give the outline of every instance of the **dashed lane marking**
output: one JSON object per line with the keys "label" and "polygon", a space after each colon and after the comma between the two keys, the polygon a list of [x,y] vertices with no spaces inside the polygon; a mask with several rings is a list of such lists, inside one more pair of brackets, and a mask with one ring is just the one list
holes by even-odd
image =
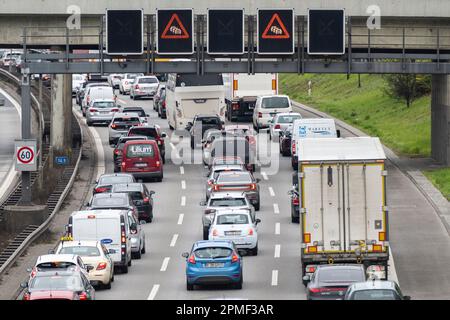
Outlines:
{"label": "dashed lane marking", "polygon": [[147,299],[148,300],[154,300],[154,298],[156,297],[156,293],[157,294],[160,287],[160,285],[159,284],[155,284],[152,289]]}
{"label": "dashed lane marking", "polygon": [[183,175],[185,174],[185,171],[183,166],[180,166],[180,174]]}
{"label": "dashed lane marking", "polygon": [[262,175],[264,180],[268,180],[268,177],[266,172],[261,172],[261,176]]}
{"label": "dashed lane marking", "polygon": [[272,187],[269,187],[269,192],[272,197],[275,197],[275,193]]}
{"label": "dashed lane marking", "polygon": [[186,188],[186,182],[187,181],[183,180],[181,182],[181,187],[184,191]]}
{"label": "dashed lane marking", "polygon": [[275,203],[273,204],[274,212],[275,214],[279,214],[280,212],[279,207],[277,203]]}
{"label": "dashed lane marking", "polygon": [[280,258],[281,250],[281,246],[282,245],[279,244],[275,245],[275,249],[274,258]]}
{"label": "dashed lane marking", "polygon": [[178,225],[182,225],[184,217],[184,214],[180,214],[178,220]]}
{"label": "dashed lane marking", "polygon": [[278,284],[278,270],[272,270],[272,280],[271,285],[273,286],[277,286]]}
{"label": "dashed lane marking", "polygon": [[186,204],[186,196],[182,196],[181,201],[181,206],[185,206]]}
{"label": "dashed lane marking", "polygon": [[170,257],[165,257],[167,258],[164,258],[160,271],[163,272],[165,272],[167,269],[170,259]]}
{"label": "dashed lane marking", "polygon": [[178,234],[174,234],[171,241],[170,246],[171,247],[175,247],[177,240],[179,236]]}
{"label": "dashed lane marking", "polygon": [[275,226],[275,235],[280,235],[281,231],[281,225],[280,223],[276,223]]}

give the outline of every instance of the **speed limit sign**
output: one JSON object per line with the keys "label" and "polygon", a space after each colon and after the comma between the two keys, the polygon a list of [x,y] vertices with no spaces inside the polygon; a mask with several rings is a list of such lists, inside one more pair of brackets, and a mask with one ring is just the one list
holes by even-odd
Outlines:
{"label": "speed limit sign", "polygon": [[37,169],[36,152],[37,148],[37,144],[36,140],[16,140],[15,145],[16,171],[36,171]]}

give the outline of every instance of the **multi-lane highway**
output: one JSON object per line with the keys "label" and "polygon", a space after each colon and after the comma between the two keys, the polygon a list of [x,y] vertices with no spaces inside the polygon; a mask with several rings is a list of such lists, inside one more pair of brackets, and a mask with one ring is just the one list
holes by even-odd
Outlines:
{"label": "multi-lane highway", "polygon": [[[258,227],[259,241],[259,256],[244,256],[244,290],[236,290],[220,287],[201,288],[194,291],[187,291],[185,285],[185,259],[181,257],[182,253],[190,250],[191,245],[202,238],[202,227],[201,222],[202,208],[198,203],[204,199],[206,169],[200,164],[189,164],[175,165],[169,159],[164,168],[164,179],[162,183],[147,183],[148,189],[156,191],[153,223],[145,225],[147,252],[141,260],[134,260],[129,274],[117,275],[111,290],[98,290],[97,299],[270,299],[305,299],[305,289],[301,283],[300,266],[300,234],[299,225],[290,223],[290,199],[286,192],[291,188],[292,172],[289,158],[280,157],[279,172],[273,175],[266,173],[264,167],[255,174],[261,179],[261,209],[256,215],[263,221]],[[450,279],[436,275],[446,275],[445,267],[450,261],[450,240],[432,207],[425,198],[400,170],[389,163],[388,190],[390,216],[391,246],[393,254],[390,277],[398,280],[404,292],[416,298],[450,298]],[[90,127],[99,144],[98,149],[100,153],[98,171],[113,172],[112,151],[108,143],[108,127]],[[177,144],[170,141],[173,134],[169,129],[166,120],[159,119],[153,109],[151,100],[132,101],[128,96],[120,96],[120,104],[142,106],[150,115],[150,122],[158,124],[169,136],[166,140],[167,155],[176,153],[173,149]],[[305,117],[316,117],[311,113],[301,110]],[[351,134],[343,129],[344,137]],[[188,141],[180,141],[188,147]]]}

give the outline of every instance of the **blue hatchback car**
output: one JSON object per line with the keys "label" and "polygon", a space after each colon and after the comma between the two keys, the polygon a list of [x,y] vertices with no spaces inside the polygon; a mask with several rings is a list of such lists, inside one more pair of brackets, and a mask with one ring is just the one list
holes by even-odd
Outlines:
{"label": "blue hatchback car", "polygon": [[190,253],[187,252],[182,255],[186,260],[186,280],[187,290],[193,290],[195,285],[222,284],[230,284],[238,289],[242,289],[243,279],[243,264],[242,257],[239,255],[236,247],[232,241],[219,240],[213,241],[198,241],[194,244]]}

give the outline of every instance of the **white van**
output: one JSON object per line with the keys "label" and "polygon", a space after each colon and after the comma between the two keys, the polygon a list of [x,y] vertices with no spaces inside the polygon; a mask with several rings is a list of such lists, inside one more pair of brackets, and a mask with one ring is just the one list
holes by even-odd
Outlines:
{"label": "white van", "polygon": [[257,98],[253,115],[253,125],[256,131],[262,128],[269,128],[269,121],[278,113],[285,113],[292,112],[292,107],[290,99],[287,95],[271,95],[267,96],[260,96]]}
{"label": "white van", "polygon": [[185,129],[188,123],[193,121],[194,117],[199,114],[206,115],[218,115],[225,122],[225,112],[226,108],[225,97],[225,88],[221,74],[206,74],[202,76],[194,74],[169,74],[166,86],[166,113],[170,129]]}
{"label": "white van", "polygon": [[131,232],[128,218],[126,210],[86,210],[72,213],[69,219],[68,230],[68,236],[75,241],[79,240],[100,241],[108,249],[110,256],[114,263],[114,268],[120,268],[123,273],[128,273],[128,267],[131,266],[131,250],[132,246],[131,239]]}
{"label": "white van", "polygon": [[335,138],[340,137],[340,131],[335,129],[336,127],[334,119],[314,118],[310,118],[302,119],[304,118],[295,120],[293,124],[291,144],[291,162],[293,170],[298,170],[298,157],[297,152],[298,148],[298,144],[301,139],[308,138]]}
{"label": "white van", "polygon": [[82,101],[82,111],[84,116],[86,114],[86,110],[89,106],[92,101],[95,100],[99,99],[104,100],[112,100],[116,101],[117,97],[114,93],[114,91],[112,87],[108,86],[96,86],[92,87],[89,87]]}

